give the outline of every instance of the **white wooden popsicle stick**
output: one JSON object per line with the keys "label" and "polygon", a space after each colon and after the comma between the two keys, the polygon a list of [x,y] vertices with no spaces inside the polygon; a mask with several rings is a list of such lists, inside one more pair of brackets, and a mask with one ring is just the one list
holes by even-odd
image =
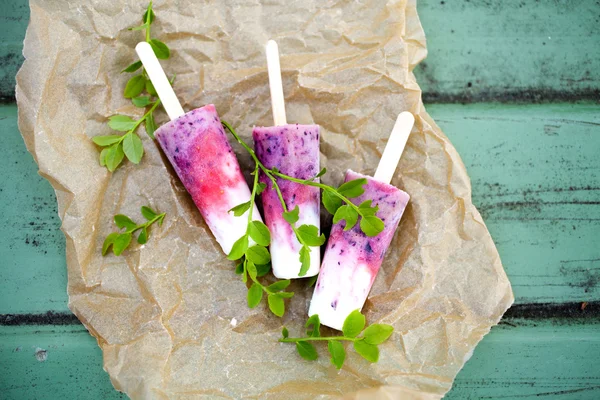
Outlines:
{"label": "white wooden popsicle stick", "polygon": [[183,109],[173,90],[171,85],[155,54],[149,43],[145,42],[139,42],[135,49],[145,69],[148,74],[153,85],[160,99],[163,106],[171,120],[173,120],[185,114]]}
{"label": "white wooden popsicle stick", "polygon": [[280,64],[278,46],[274,40],[268,40],[266,47],[267,65],[268,71],[273,117],[275,126],[287,125],[285,109],[284,97],[282,83]]}
{"label": "white wooden popsicle stick", "polygon": [[401,112],[398,116],[385,148],[374,176],[375,179],[389,184],[391,181],[408,139],[414,123],[414,116],[409,112]]}

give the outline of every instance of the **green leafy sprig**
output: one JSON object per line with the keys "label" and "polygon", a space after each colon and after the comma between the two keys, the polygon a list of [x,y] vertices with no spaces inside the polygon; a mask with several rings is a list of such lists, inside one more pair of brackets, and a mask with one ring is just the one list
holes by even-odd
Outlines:
{"label": "green leafy sprig", "polygon": [[[108,125],[113,131],[126,132],[123,136],[118,135],[98,136],[92,139],[97,145],[103,148],[100,154],[100,164],[112,172],[120,165],[125,157],[135,164],[139,163],[144,153],[142,142],[135,130],[144,122],[146,133],[154,140],[154,133],[157,128],[154,117],[154,112],[161,102],[146,72],[143,67],[142,62],[138,60],[121,71],[123,73],[134,73],[141,69],[141,71],[129,79],[124,90],[124,97],[130,99],[135,106],[141,108],[148,108],[145,114],[137,121],[126,115],[117,115],[110,117]],[[170,57],[170,51],[167,45],[157,39],[152,39],[150,33],[150,27],[155,18],[155,14],[152,7],[151,1],[142,18],[143,24],[129,30],[145,30],[145,40],[151,45],[158,59],[166,59]]]}
{"label": "green leafy sprig", "polygon": [[374,363],[378,361],[379,357],[379,350],[378,345],[383,343],[390,337],[393,332],[393,326],[385,324],[373,324],[365,328],[365,317],[356,309],[345,319],[342,330],[343,336],[321,337],[320,330],[320,321],[318,315],[311,316],[307,321],[305,327],[309,328],[307,332],[308,337],[290,338],[287,328],[282,328],[282,337],[278,342],[292,343],[296,343],[296,348],[300,356],[307,360],[315,360],[319,357],[317,351],[311,341],[327,341],[331,362],[337,369],[341,369],[344,363],[346,356],[346,352],[342,341],[348,341],[352,342],[354,348],[357,353],[370,362]]}
{"label": "green leafy sprig", "polygon": [[118,256],[130,245],[135,232],[141,230],[137,238],[138,244],[145,244],[149,237],[148,228],[157,221],[159,226],[161,226],[165,217],[165,213],[160,214],[147,206],[142,206],[141,211],[142,215],[146,218],[146,222],[142,224],[136,224],[132,219],[127,216],[122,214],[118,214],[114,216],[114,221],[119,229],[125,229],[124,231],[114,232],[107,236],[103,244],[102,255],[106,255],[111,246],[114,254]]}
{"label": "green leafy sprig", "polygon": [[247,151],[254,160],[256,167],[255,173],[262,171],[268,179],[272,182],[273,188],[276,192],[283,209],[283,217],[290,225],[297,239],[302,246],[299,252],[299,259],[301,266],[298,276],[305,276],[310,266],[310,251],[309,247],[319,247],[325,243],[325,238],[324,234],[319,234],[319,228],[310,224],[304,224],[298,227],[296,225],[299,219],[299,209],[297,205],[293,210],[289,210],[280,189],[275,174],[276,168],[270,169],[266,168],[259,160],[255,153],[239,136],[228,122],[222,121],[223,125]]}
{"label": "green leafy sprig", "polygon": [[[252,219],[256,196],[264,191],[266,184],[258,182],[259,173],[258,165],[253,172],[254,182],[250,200],[229,210],[239,217],[248,212],[248,221],[246,233],[234,243],[228,256],[229,260],[241,260],[236,268],[236,273],[241,275],[243,283],[247,283],[249,278],[252,283],[248,289],[247,302],[249,307],[253,308],[259,305],[265,293],[269,307],[272,313],[279,317],[283,316],[285,312],[285,306],[284,299],[293,297],[294,293],[284,291],[291,284],[290,280],[281,280],[266,286],[257,279],[267,274],[271,269],[271,256],[267,248],[271,241],[270,231],[263,222]],[[256,244],[250,245],[250,239]]]}
{"label": "green leafy sprig", "polygon": [[[301,184],[320,188],[323,192],[322,201],[325,207],[334,217],[334,224],[344,219],[346,224],[344,230],[352,229],[358,221],[359,216],[361,217],[360,228],[368,237],[377,236],[384,228],[384,222],[375,215],[378,210],[378,206],[372,206],[372,200],[366,200],[357,206],[348,199],[358,197],[364,193],[364,187],[367,183],[365,177],[347,182],[337,188],[315,181],[326,173],[325,167],[311,179],[304,180],[292,177],[282,173],[276,168],[269,169],[261,163],[253,149],[247,145],[227,122],[222,121],[223,126],[227,129],[252,157],[257,168],[272,182],[273,188],[277,194],[283,209],[283,218],[289,223],[299,242],[302,246],[300,250],[300,258],[301,268],[298,276],[305,276],[310,266],[310,255],[309,246],[320,247],[325,241],[324,234],[319,234],[317,226],[305,224],[296,228],[296,223],[299,219],[299,209],[297,205],[293,210],[289,210],[283,198],[281,191],[277,182],[277,178],[283,179]],[[237,207],[242,207],[246,204],[242,204]]]}

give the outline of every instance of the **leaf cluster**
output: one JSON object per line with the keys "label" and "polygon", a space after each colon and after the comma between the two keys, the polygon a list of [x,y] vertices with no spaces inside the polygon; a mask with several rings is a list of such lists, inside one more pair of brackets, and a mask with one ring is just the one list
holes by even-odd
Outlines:
{"label": "leaf cluster", "polygon": [[271,257],[268,247],[271,241],[271,235],[269,229],[263,222],[252,219],[256,197],[265,190],[266,185],[258,181],[258,167],[253,171],[254,183],[250,201],[237,205],[228,211],[239,217],[247,214],[248,222],[245,234],[234,243],[228,255],[229,260],[240,260],[236,268],[236,273],[241,275],[243,283],[251,282],[247,295],[247,302],[250,309],[259,305],[265,293],[267,297],[267,302],[272,313],[279,317],[283,316],[285,312],[285,306],[284,299],[293,297],[294,293],[284,291],[291,284],[290,280],[280,280],[265,287],[258,279],[268,273],[271,269]]}
{"label": "leaf cluster", "polygon": [[140,231],[137,238],[138,244],[144,244],[148,241],[149,235],[148,228],[157,221],[159,226],[161,226],[165,217],[166,213],[159,213],[147,206],[142,206],[141,212],[147,222],[140,224],[135,223],[132,219],[127,216],[122,214],[118,214],[114,216],[114,222],[121,231],[111,233],[106,238],[103,244],[102,251],[102,255],[106,255],[111,246],[114,254],[117,256],[121,255],[126,248],[128,248],[132,241],[133,235],[136,231]]}
{"label": "leaf cluster", "polygon": [[[125,98],[131,99],[133,105],[139,108],[149,108],[141,118],[137,120],[125,115],[115,115],[109,118],[108,126],[112,129],[119,132],[125,132],[125,135],[116,135],[98,136],[91,139],[103,149],[100,154],[100,164],[112,172],[121,164],[125,157],[135,164],[139,163],[144,153],[142,141],[136,132],[140,125],[144,124],[146,132],[150,138],[154,139],[154,133],[157,128],[154,116],[154,112],[160,103],[152,83],[143,67],[142,62],[138,60],[123,69],[121,73],[136,73],[127,81],[123,94]],[[166,59],[170,57],[170,51],[167,45],[159,40],[150,38],[150,29],[155,17],[151,2],[142,17],[142,24],[129,30],[145,30],[146,40],[151,46],[158,59]]]}
{"label": "leaf cluster", "polygon": [[311,341],[327,341],[330,358],[331,363],[338,369],[342,368],[346,357],[346,351],[342,341],[348,341],[352,342],[354,348],[357,353],[370,362],[377,362],[379,358],[379,350],[378,346],[387,340],[393,332],[393,326],[385,324],[373,324],[365,328],[366,321],[364,316],[356,309],[345,319],[342,330],[342,336],[325,337],[321,337],[320,328],[320,321],[318,315],[312,315],[306,322],[305,327],[307,328],[306,337],[294,338],[289,338],[289,332],[285,326],[282,330],[282,338],[278,341],[283,342],[292,342],[296,344],[296,348],[300,356],[307,360],[316,360],[318,356],[317,350]]}

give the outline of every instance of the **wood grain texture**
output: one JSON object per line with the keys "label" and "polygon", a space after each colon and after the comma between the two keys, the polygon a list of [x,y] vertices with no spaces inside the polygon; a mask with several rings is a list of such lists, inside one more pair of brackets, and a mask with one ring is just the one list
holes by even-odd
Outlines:
{"label": "wood grain texture", "polygon": [[24,59],[22,55],[23,41],[29,18],[29,5],[27,0],[0,0],[0,24],[2,31],[0,35],[2,39],[0,43],[0,100],[9,100],[14,99],[15,79],[16,74]]}
{"label": "wood grain texture", "polygon": [[102,353],[95,340],[82,325],[64,327],[0,327],[0,387],[2,399],[46,399],[50,400],[61,399],[127,399],[125,395],[115,391],[106,372],[102,368]]}
{"label": "wood grain texture", "polygon": [[[596,0],[581,0],[574,3],[568,0],[545,1],[531,0],[482,1],[478,0],[417,0],[418,10],[427,38],[429,57],[414,71],[423,90],[426,104],[434,102],[581,100],[600,100],[600,2]],[[28,21],[29,10],[27,0],[0,0],[0,21],[4,30],[0,53],[0,98],[9,99],[14,98],[15,75],[22,61],[22,43]]]}
{"label": "wood grain texture", "polygon": [[2,105],[0,109],[0,125],[5,151],[0,160],[0,201],[3,217],[0,226],[0,258],[2,265],[0,269],[0,313],[36,313],[51,310],[67,311],[65,240],[60,228],[55,195],[48,181],[36,173],[38,169],[31,155],[27,152],[17,126],[17,107],[13,105]]}
{"label": "wood grain texture", "polygon": [[[596,399],[600,397],[600,371],[594,367],[600,354],[600,337],[597,333],[600,328],[599,324],[571,326],[540,322],[516,326],[501,325],[494,328],[482,341],[474,354],[456,379],[452,391],[448,394],[447,399],[520,398],[587,399]],[[19,399],[26,398],[45,399],[72,398],[76,392],[78,399],[120,399],[126,397],[113,390],[107,374],[102,371],[102,359],[101,352],[95,341],[82,326],[47,327],[0,327],[0,385],[4,399]],[[39,361],[35,354],[38,348],[46,351],[46,361]]]}
{"label": "wood grain texture", "polygon": [[472,181],[474,203],[480,211],[493,237],[514,290],[517,303],[581,301],[592,301],[600,298],[600,248],[597,243],[600,232],[600,159],[597,152],[600,147],[600,105],[589,104],[507,105],[492,104],[458,105],[434,105],[427,109],[450,138],[462,157]]}
{"label": "wood grain texture", "polygon": [[534,0],[508,0],[500,1],[478,0],[417,0],[418,12],[427,37],[428,58],[416,68],[417,81],[423,90],[426,104],[434,102],[513,101],[568,101],[584,99],[598,101],[600,96],[600,2],[596,0],[582,0],[575,2],[567,0],[544,1]]}

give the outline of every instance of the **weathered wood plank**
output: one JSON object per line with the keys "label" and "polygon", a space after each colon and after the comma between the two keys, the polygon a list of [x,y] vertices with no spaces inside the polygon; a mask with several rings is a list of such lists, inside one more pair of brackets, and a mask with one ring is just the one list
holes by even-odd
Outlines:
{"label": "weathered wood plank", "polygon": [[[418,0],[418,11],[427,36],[429,56],[416,70],[417,78],[423,89],[426,102],[447,102],[549,100],[598,99],[600,94],[600,3],[596,0],[580,0],[575,6],[569,1],[508,0],[503,2]],[[0,46],[0,98],[14,97],[15,74],[22,61],[21,50],[29,13],[27,0],[14,0],[0,2],[0,19],[5,35]]]}
{"label": "weathered wood plank", "polygon": [[540,322],[526,326],[512,327],[508,325],[501,325],[492,329],[491,333],[484,338],[463,370],[459,373],[452,391],[448,394],[447,399],[479,399],[548,398],[564,400],[600,399],[600,371],[597,367],[597,361],[600,354],[600,325],[563,326]]}
{"label": "weathered wood plank", "polygon": [[514,289],[517,303],[579,301],[589,301],[600,299],[600,249],[597,245],[600,232],[600,158],[596,155],[600,144],[600,106],[592,104],[564,104],[519,106],[511,105],[478,104],[469,106],[455,105],[434,105],[428,108],[432,115],[450,138],[462,157],[472,180],[474,203],[480,210],[497,245],[504,265]]}
{"label": "weathered wood plank", "polygon": [[417,0],[418,10],[427,38],[428,57],[415,71],[419,83],[424,93],[425,102],[520,101],[569,101],[581,99],[600,100],[600,2],[596,0],[582,0],[575,3],[568,0],[546,1],[530,0],[478,1],[463,0],[459,1]]}
{"label": "weathered wood plank", "polygon": [[53,327],[49,326],[33,327],[0,327],[0,392],[3,399],[98,399],[124,399],[128,397],[118,392],[112,387],[108,375],[102,368],[102,354],[94,339],[82,325],[65,327]]}
{"label": "weathered wood plank", "polygon": [[55,195],[48,181],[37,174],[37,166],[26,149],[17,127],[17,109],[15,105],[2,105],[0,109],[0,129],[2,133],[4,153],[0,160],[0,204],[2,204],[2,221],[0,228],[0,313],[34,313],[52,310],[67,310],[65,240],[60,228]]}
{"label": "weathered wood plank", "polygon": [[[600,144],[600,107],[595,104],[518,106],[482,104],[478,105],[435,105],[430,107],[431,114],[450,137],[462,156],[473,181],[474,202],[480,209],[496,243],[515,292],[518,303],[543,302],[588,301],[600,299],[600,250],[596,244],[600,233],[600,159],[596,156]],[[0,126],[8,151],[0,160],[0,203],[5,204],[4,223],[0,225],[0,242],[8,245],[0,247],[0,256],[5,265],[0,270],[0,314],[33,313],[67,310],[64,238],[59,228],[54,195],[49,184],[35,173],[37,167],[26,151],[16,127],[16,107],[0,106]]]}
{"label": "weathered wood plank", "polygon": [[22,55],[23,41],[29,18],[29,5],[28,0],[4,0],[0,2],[0,26],[2,26],[2,40],[0,43],[0,100],[14,98],[15,78],[16,74],[24,59]]}
{"label": "weathered wood plank", "polygon": [[[500,325],[485,337],[455,381],[454,388],[448,395],[448,399],[517,398],[551,397],[557,399],[596,399],[600,397],[600,371],[597,367],[597,360],[600,355],[599,324],[569,326],[540,322],[523,326]],[[101,351],[93,339],[82,326],[55,327],[0,327],[0,389],[5,399],[35,398],[40,399],[72,398],[75,392],[78,399],[116,399],[125,397],[112,389],[108,376],[102,369]],[[38,348],[46,351],[46,361],[38,361],[35,355]],[[38,351],[38,357],[43,358],[44,354]]]}

